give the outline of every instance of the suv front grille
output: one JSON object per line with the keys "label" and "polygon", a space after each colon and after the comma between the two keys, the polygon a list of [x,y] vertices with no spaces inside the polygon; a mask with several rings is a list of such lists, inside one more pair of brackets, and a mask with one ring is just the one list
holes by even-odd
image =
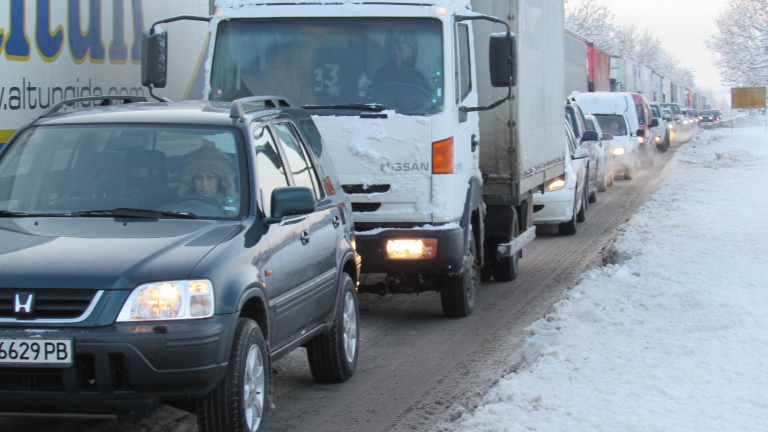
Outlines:
{"label": "suv front grille", "polygon": [[[99,291],[84,289],[22,289],[0,288],[0,319],[6,318],[30,320],[51,319],[72,319],[80,317],[85,313],[94,298]],[[16,294],[21,292],[26,293],[34,293],[33,313],[22,316],[14,314],[14,299]]]}

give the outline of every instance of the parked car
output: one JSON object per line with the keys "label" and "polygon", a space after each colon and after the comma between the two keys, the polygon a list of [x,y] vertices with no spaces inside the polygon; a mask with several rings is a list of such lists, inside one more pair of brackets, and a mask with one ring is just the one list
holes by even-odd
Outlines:
{"label": "parked car", "polygon": [[[120,418],[134,418],[160,402],[197,412],[199,430],[259,430],[264,423],[270,395],[270,364],[300,346],[306,347],[310,371],[319,382],[344,382],[354,374],[358,359],[358,302],[356,288],[361,264],[355,251],[350,199],[343,192],[317,129],[308,113],[277,97],[252,97],[229,102],[136,103],[144,98],[119,97],[130,103],[95,107],[118,99],[104,96],[64,101],[22,128],[0,153],[0,351],[0,412],[115,414]],[[89,108],[61,111],[65,104],[94,104]]]}
{"label": "parked car", "polygon": [[662,110],[662,108],[658,102],[649,102],[648,104],[651,110],[651,114],[658,125],[656,128],[656,132],[654,138],[654,142],[658,151],[662,153],[666,152],[669,148],[671,143],[670,130],[669,125],[673,123],[671,115],[665,115]]}
{"label": "parked car", "polygon": [[704,110],[699,113],[700,118],[702,123],[707,122],[713,122],[717,120],[716,116],[713,112],[713,111],[708,110]]}
{"label": "parked car", "polygon": [[544,190],[534,195],[534,224],[557,224],[560,235],[572,235],[577,233],[577,222],[583,222],[586,218],[588,195],[588,189],[586,185],[589,150],[583,147],[579,147],[570,125],[566,122],[566,136],[564,146],[565,171],[563,175],[548,182]]}
{"label": "parked car", "polygon": [[597,146],[599,138],[598,134],[591,134],[586,126],[585,115],[575,98],[571,96],[566,99],[565,108],[565,117],[576,139],[577,146],[585,148],[589,150],[590,156],[587,165],[587,178],[586,182],[588,189],[588,203],[593,203],[597,201],[597,195],[598,189],[597,185],[599,160]]}
{"label": "parked car", "polygon": [[645,144],[646,140],[645,133],[640,127],[639,111],[646,112],[642,104],[639,110],[635,103],[632,93],[620,92],[596,92],[594,93],[583,93],[575,96],[583,111],[595,116],[603,131],[612,135],[611,147],[615,160],[615,172],[627,179],[633,178],[636,174],[644,157],[651,157],[653,150],[652,146]]}
{"label": "parked car", "polygon": [[613,154],[610,148],[610,143],[613,139],[612,135],[607,133],[603,133],[599,123],[593,115],[589,114],[584,116],[587,129],[596,132],[599,138],[598,143],[596,147],[598,156],[597,185],[598,192],[605,192],[607,188],[613,185],[614,181],[614,167]]}

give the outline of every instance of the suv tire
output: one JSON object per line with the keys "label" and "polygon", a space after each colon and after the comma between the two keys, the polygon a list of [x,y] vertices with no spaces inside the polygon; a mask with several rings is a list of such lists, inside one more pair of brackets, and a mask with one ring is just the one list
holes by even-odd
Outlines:
{"label": "suv tire", "polygon": [[270,369],[266,345],[262,332],[255,321],[241,317],[238,321],[228,366],[224,379],[211,393],[198,399],[196,408],[198,428],[199,432],[255,432],[264,430],[269,397]]}
{"label": "suv tire", "polygon": [[357,292],[353,281],[349,274],[342,273],[339,282],[340,299],[336,311],[333,324],[328,332],[317,336],[307,344],[307,357],[311,372],[316,381],[326,383],[339,383],[347,381],[355,372],[358,358],[359,326],[359,308]]}

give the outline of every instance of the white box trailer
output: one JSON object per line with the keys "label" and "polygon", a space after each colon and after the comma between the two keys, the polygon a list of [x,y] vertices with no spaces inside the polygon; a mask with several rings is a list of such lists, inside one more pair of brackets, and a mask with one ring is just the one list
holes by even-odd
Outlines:
{"label": "white box trailer", "polygon": [[587,61],[587,53],[588,41],[581,36],[567,29],[564,36],[565,64],[565,90],[566,96],[570,96],[574,91],[584,93],[589,92],[589,77]]}
{"label": "white box trailer", "polygon": [[621,57],[615,56],[611,58],[611,91],[618,92],[637,92],[639,89],[639,80],[640,74],[639,69],[636,63],[628,59]]}
{"label": "white box trailer", "polygon": [[646,66],[641,65],[637,67],[638,73],[637,91],[645,96],[647,100],[651,100],[653,90],[652,83],[652,73],[651,69]]}
{"label": "white box trailer", "polygon": [[[471,313],[479,279],[514,280],[524,245],[534,238],[532,195],[563,173],[564,17],[562,0],[383,1],[219,0],[216,15],[211,18],[204,98],[226,101],[259,94],[279,95],[311,111],[339,173],[340,185],[326,185],[329,189],[341,187],[352,197],[357,248],[362,257],[363,273],[378,275],[379,284],[363,284],[359,290],[383,293],[439,291],[446,316],[465,316]],[[156,28],[146,32],[148,46],[175,51],[183,47],[166,42],[164,33]],[[164,80],[165,64],[148,65],[146,83]]]}
{"label": "white box trailer", "polygon": [[[208,14],[210,9],[209,1],[167,0],[162,2],[145,0],[125,1],[43,1],[39,2],[7,0],[0,1],[0,79],[0,148],[9,138],[22,125],[64,99],[103,95],[145,95],[140,79],[141,33],[148,24],[173,14]],[[186,93],[202,94],[202,87],[192,92],[196,64],[201,60],[206,34],[190,26],[174,36],[184,42],[184,49],[170,52],[175,77],[168,89],[168,94],[175,99],[182,99]]]}

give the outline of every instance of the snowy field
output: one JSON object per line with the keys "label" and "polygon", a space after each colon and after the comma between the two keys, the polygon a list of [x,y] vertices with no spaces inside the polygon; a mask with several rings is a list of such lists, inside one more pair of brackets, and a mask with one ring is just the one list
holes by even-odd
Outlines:
{"label": "snowy field", "polygon": [[530,336],[526,342],[523,367],[501,380],[486,396],[482,407],[443,428],[465,432],[486,431],[768,431],[768,284],[765,279],[768,267],[768,140],[764,118],[754,119],[754,126],[703,131],[689,143],[683,144],[665,170],[663,184],[629,222],[619,228],[611,265],[586,271],[548,316],[529,327]]}

